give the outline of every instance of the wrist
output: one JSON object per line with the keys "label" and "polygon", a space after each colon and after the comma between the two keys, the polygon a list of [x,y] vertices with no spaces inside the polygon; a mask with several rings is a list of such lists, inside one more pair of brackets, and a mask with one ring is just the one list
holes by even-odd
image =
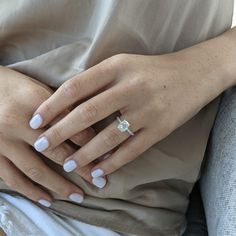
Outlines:
{"label": "wrist", "polygon": [[202,70],[204,76],[211,84],[211,86],[213,82],[218,89],[220,93],[232,86],[236,85],[236,29],[232,29],[217,37],[196,45],[188,50],[193,52],[190,52],[196,55],[195,63],[199,64],[199,70]]}
{"label": "wrist", "polygon": [[236,85],[236,31],[232,32],[230,31],[223,34],[222,35],[212,39],[175,53],[178,57],[183,62],[186,69],[184,70],[192,70],[189,72],[198,75],[194,77],[199,81],[194,81],[201,84],[202,84],[203,92],[206,94],[208,102],[213,99],[225,90],[232,86]]}
{"label": "wrist", "polygon": [[236,27],[233,28],[225,33],[221,36],[221,40],[224,47],[224,53],[223,64],[225,68],[225,77],[229,78],[230,83],[230,87],[236,85]]}

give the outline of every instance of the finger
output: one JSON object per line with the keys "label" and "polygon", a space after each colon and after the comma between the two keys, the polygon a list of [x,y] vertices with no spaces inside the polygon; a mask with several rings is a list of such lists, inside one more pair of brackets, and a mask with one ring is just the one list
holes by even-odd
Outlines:
{"label": "finger", "polygon": [[[92,162],[87,165],[79,169],[75,172],[81,176],[85,176],[83,177],[89,182],[96,186],[96,187],[101,188],[105,187],[107,181],[106,177],[102,178],[95,178],[97,179],[92,178],[91,174],[91,171],[95,165],[95,162]],[[88,128],[69,139],[77,145],[82,146],[89,142],[96,134],[93,128]],[[101,157],[102,159],[107,158],[105,157]]]}
{"label": "finger", "polygon": [[[58,164],[63,165],[65,159],[73,153],[76,151],[69,145],[65,143],[64,143],[51,150],[47,150],[41,153]],[[76,171],[76,173],[90,183],[99,188],[104,188],[108,180],[105,178],[94,179],[91,175],[91,170],[95,165],[96,164],[91,162],[87,165],[83,167]],[[80,146],[84,145],[95,136],[95,131],[91,128],[90,127],[80,132],[71,138],[72,141],[76,144],[80,145]],[[37,136],[41,133],[41,130],[30,130],[34,132],[28,132],[32,134],[27,136],[27,137],[31,136],[32,137],[25,140],[25,141],[31,145],[33,145],[31,140],[35,140]]]}
{"label": "finger", "polygon": [[[65,171],[69,172],[87,165],[96,159],[112,150],[128,138],[131,136],[128,132],[121,132],[117,127],[119,124],[117,120],[111,124],[94,137],[92,140],[82,147],[76,152],[71,155],[71,156],[67,158],[63,166]],[[141,119],[140,121],[136,119],[134,114],[128,114],[128,113],[121,116],[126,118],[133,125],[128,128],[133,131],[131,132],[135,132],[141,128]],[[95,175],[91,177],[96,177]]]}
{"label": "finger", "polygon": [[109,83],[114,79],[114,74],[108,66],[109,74],[103,63],[101,63],[93,67],[65,82],[50,98],[41,104],[35,112],[31,121],[32,125],[32,128],[36,128],[43,127],[48,124],[59,114],[64,110],[77,101],[84,98],[89,96]]}
{"label": "finger", "polygon": [[[97,179],[92,178],[91,174],[90,174],[92,169],[95,165],[96,164],[92,162],[87,165],[77,170],[76,173],[90,183],[99,188],[102,188],[106,186],[107,180],[106,178],[95,178]],[[89,141],[95,136],[95,132],[94,129],[90,128],[89,128],[82,131],[74,136],[70,140],[76,144],[82,146],[86,144]],[[54,160],[56,156],[57,158],[55,159],[60,159],[60,163],[62,166],[61,160],[66,158],[65,157],[65,156],[69,157],[69,153],[66,154],[68,155],[65,155],[66,151],[65,152],[65,147],[63,148],[64,145],[62,144],[51,151],[47,151],[43,152],[44,155],[54,157]],[[57,153],[60,155],[55,155]],[[107,158],[105,157],[100,157],[103,158]],[[51,152],[51,156],[50,154]]]}
{"label": "finger", "polygon": [[89,142],[96,134],[94,129],[90,127],[78,133],[71,138],[70,139],[71,141],[77,145],[82,146]]}
{"label": "finger", "polygon": [[130,138],[123,143],[118,149],[107,158],[96,165],[93,169],[91,173],[91,175],[95,175],[98,177],[104,176],[109,174],[112,173],[136,158],[151,146],[150,142],[151,141],[147,139],[147,132],[144,131],[146,130],[139,130],[139,131],[135,133],[135,135]]}
{"label": "finger", "polygon": [[50,123],[49,126],[52,126],[58,122],[68,114],[69,114],[72,109],[67,109],[62,112],[63,113],[58,114],[58,116],[53,119]]}
{"label": "finger", "polygon": [[[68,144],[64,142],[55,148],[51,150],[47,150],[41,153],[44,155],[44,156],[56,163],[62,166],[63,165],[66,158],[74,153],[76,150]],[[38,130],[33,130],[29,129],[28,132],[26,130],[24,137],[22,137],[23,141],[24,141],[30,145],[33,146],[33,140],[34,140],[42,133],[42,129]],[[81,169],[81,170],[77,172],[81,177],[90,183],[92,183],[92,179],[89,170],[90,170],[94,167],[94,163],[90,163],[85,169]]]}
{"label": "finger", "polygon": [[50,207],[52,202],[53,201],[51,197],[47,192],[42,190],[39,186],[36,185],[20,172],[13,163],[12,163],[5,157],[1,155],[0,156],[0,172],[1,177],[6,184],[13,190],[18,192],[30,199],[41,204],[42,205],[48,207]]}
{"label": "finger", "polygon": [[[107,180],[106,178],[101,178],[94,180],[91,175],[91,170],[95,165],[95,163],[89,163],[89,164],[79,169],[76,173],[89,182],[99,188],[102,188],[106,186]],[[67,158],[71,152],[72,151],[67,149],[69,148],[73,149],[69,146],[64,144],[61,144],[53,150],[51,151],[47,151],[43,152],[43,154],[54,159],[58,164],[62,164],[62,160],[65,160],[66,156]],[[73,142],[77,145],[82,146],[84,145],[93,138],[96,134],[95,135],[95,130],[90,127],[80,132],[74,136],[70,139]],[[54,124],[56,123],[65,116],[69,112],[66,112],[62,115],[58,119],[54,120]],[[32,139],[33,138],[29,139],[32,140]],[[34,134],[35,136],[35,131]]]}
{"label": "finger", "polygon": [[[95,136],[95,132],[93,128],[91,127],[88,128],[78,133],[71,138],[70,139],[73,143],[79,146],[82,146],[90,140]],[[57,123],[58,122],[68,114],[72,109],[67,109],[57,117],[50,123],[50,127]],[[37,135],[36,139],[38,137]]]}
{"label": "finger", "polygon": [[[77,133],[91,126],[101,120],[107,117],[111,114],[117,111],[122,107],[124,107],[126,102],[124,97],[120,96],[120,90],[110,89],[98,95],[83,103],[76,108],[60,121],[52,127],[50,128],[39,137],[34,144],[35,149],[40,152],[41,152],[49,148],[54,148]],[[109,106],[104,106],[107,102],[109,100]]]}
{"label": "finger", "polygon": [[17,146],[17,149],[13,148],[6,151],[8,155],[4,154],[8,159],[12,161],[18,168],[20,170],[29,178],[35,182],[57,193],[61,196],[66,197],[70,199],[79,203],[83,202],[83,192],[80,188],[73,184],[62,176],[48,167],[28,146],[19,143]]}

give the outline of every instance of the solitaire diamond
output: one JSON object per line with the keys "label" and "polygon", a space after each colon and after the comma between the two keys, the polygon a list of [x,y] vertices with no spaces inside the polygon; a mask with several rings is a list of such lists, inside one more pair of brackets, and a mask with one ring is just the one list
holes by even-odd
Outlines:
{"label": "solitaire diamond", "polygon": [[127,122],[129,121],[124,120],[122,121],[121,121],[117,127],[121,132],[125,132],[129,129],[127,128],[131,125]]}
{"label": "solitaire diamond", "polygon": [[132,137],[134,134],[129,128],[130,125],[128,121],[127,120],[123,120],[123,122],[118,115],[116,118],[119,123],[117,127],[119,130],[119,131],[124,132],[126,132],[127,131]]}

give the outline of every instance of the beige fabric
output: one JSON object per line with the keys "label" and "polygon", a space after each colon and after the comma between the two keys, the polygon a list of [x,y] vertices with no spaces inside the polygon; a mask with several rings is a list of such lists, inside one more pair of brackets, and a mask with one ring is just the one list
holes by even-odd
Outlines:
{"label": "beige fabric", "polygon": [[[0,63],[27,74],[55,88],[74,75],[79,73],[106,58],[118,53],[155,54],[162,54],[182,49],[218,35],[230,28],[233,8],[233,0],[116,0],[50,0],[10,0],[0,2]],[[160,142],[156,144],[134,161],[109,176],[108,186],[100,191],[74,174],[65,174],[60,166],[48,163],[54,168],[82,187],[88,195],[81,207],[65,199],[60,201],[58,196],[54,195],[57,200],[53,205],[52,209],[57,213],[70,216],[85,222],[110,228],[114,230],[137,234],[144,236],[176,236],[181,234],[185,227],[185,221],[184,214],[188,204],[188,196],[198,176],[208,138],[215,116],[219,101],[219,97],[201,110],[197,115]],[[1,189],[8,189],[2,182]]]}

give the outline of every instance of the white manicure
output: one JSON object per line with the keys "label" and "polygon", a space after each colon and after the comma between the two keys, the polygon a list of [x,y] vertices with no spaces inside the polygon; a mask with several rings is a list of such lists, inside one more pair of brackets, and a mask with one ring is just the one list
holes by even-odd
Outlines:
{"label": "white manicure", "polygon": [[52,204],[48,201],[43,199],[41,199],[37,201],[42,205],[46,207],[50,207],[51,205]]}
{"label": "white manicure", "polygon": [[77,168],[77,164],[74,160],[70,160],[66,162],[65,162],[63,166],[63,167],[66,172],[70,172]]}
{"label": "white manicure", "polygon": [[101,169],[97,169],[91,172],[91,176],[94,178],[101,177],[104,173],[105,172]]}
{"label": "white manicure", "polygon": [[37,114],[33,116],[29,123],[29,124],[32,129],[38,129],[41,125],[43,123],[43,119],[42,119],[41,115]]}
{"label": "white manicure", "polygon": [[46,137],[41,137],[40,139],[36,140],[36,142],[34,144],[34,148],[39,152],[41,152],[45,150],[49,147],[49,143]]}
{"label": "white manicure", "polygon": [[84,198],[81,194],[75,193],[73,193],[69,195],[69,199],[77,203],[82,203],[84,199]]}
{"label": "white manicure", "polygon": [[99,188],[103,188],[106,184],[106,179],[102,177],[96,177],[98,178],[94,178],[93,177],[92,182],[95,186]]}

